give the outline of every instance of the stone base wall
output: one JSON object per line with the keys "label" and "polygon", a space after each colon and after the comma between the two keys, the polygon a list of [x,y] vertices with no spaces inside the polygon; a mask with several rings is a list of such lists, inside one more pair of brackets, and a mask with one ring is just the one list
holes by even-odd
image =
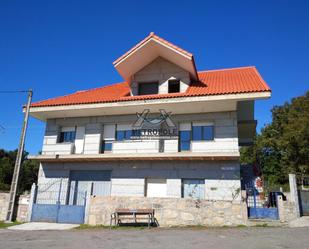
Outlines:
{"label": "stone base wall", "polygon": [[18,203],[16,219],[19,222],[27,222],[28,220],[28,215],[29,205],[30,195],[21,195],[19,198]]}
{"label": "stone base wall", "polygon": [[290,193],[288,192],[289,193],[284,193],[287,199],[284,202],[281,196],[278,197],[278,205],[279,217],[281,222],[288,222],[293,220],[297,218],[297,212],[295,203],[291,201]]}
{"label": "stone base wall", "polygon": [[91,197],[89,202],[88,219],[87,223],[91,225],[97,225],[101,224],[106,225],[110,225],[110,217],[116,208],[129,208],[133,209],[142,208],[155,208],[155,217],[161,227],[172,226],[205,225],[203,226],[222,226],[226,225],[230,226],[234,226],[247,223],[247,210],[246,203],[241,201],[215,201],[171,198],[156,198],[134,197],[122,197],[108,196],[106,197]]}
{"label": "stone base wall", "polygon": [[2,221],[6,220],[7,210],[8,212],[9,197],[9,193],[2,193],[4,192],[0,193],[0,221]]}

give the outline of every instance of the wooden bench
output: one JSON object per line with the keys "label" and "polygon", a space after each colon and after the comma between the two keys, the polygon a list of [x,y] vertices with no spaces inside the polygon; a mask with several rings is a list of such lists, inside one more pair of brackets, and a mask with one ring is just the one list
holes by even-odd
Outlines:
{"label": "wooden bench", "polygon": [[111,228],[113,221],[115,226],[119,226],[122,222],[122,218],[124,220],[133,220],[136,224],[138,219],[147,219],[148,223],[148,228],[150,228],[150,225],[154,223],[155,222],[154,211],[155,213],[154,209],[124,209],[118,208],[120,209],[116,209],[114,213],[111,214],[110,225]]}

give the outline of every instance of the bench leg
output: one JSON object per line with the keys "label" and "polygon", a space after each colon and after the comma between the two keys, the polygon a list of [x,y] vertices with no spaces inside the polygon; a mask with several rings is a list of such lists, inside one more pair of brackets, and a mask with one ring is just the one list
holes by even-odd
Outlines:
{"label": "bench leg", "polygon": [[111,214],[110,223],[110,230],[112,227],[112,223],[114,219],[114,214]]}

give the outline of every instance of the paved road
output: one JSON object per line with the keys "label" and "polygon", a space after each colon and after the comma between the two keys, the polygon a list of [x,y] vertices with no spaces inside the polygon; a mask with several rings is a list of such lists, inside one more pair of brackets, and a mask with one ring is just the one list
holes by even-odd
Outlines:
{"label": "paved road", "polygon": [[309,228],[223,228],[221,229],[157,229],[131,230],[133,229],[121,230],[95,229],[85,230],[55,231],[15,231],[3,229],[0,230],[0,249],[7,249],[18,248],[29,249],[61,248],[64,249],[90,249],[105,248],[122,249],[120,248],[131,249],[160,248],[167,249],[187,249],[191,248],[202,249],[223,249],[227,248],[238,249],[284,249],[288,248],[295,249],[309,249]]}

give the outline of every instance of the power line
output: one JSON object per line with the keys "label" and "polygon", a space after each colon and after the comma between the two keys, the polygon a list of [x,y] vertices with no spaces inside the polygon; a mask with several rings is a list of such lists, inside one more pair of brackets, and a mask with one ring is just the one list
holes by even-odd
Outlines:
{"label": "power line", "polygon": [[0,93],[26,93],[30,91],[28,90],[13,90],[9,91],[0,91]]}

